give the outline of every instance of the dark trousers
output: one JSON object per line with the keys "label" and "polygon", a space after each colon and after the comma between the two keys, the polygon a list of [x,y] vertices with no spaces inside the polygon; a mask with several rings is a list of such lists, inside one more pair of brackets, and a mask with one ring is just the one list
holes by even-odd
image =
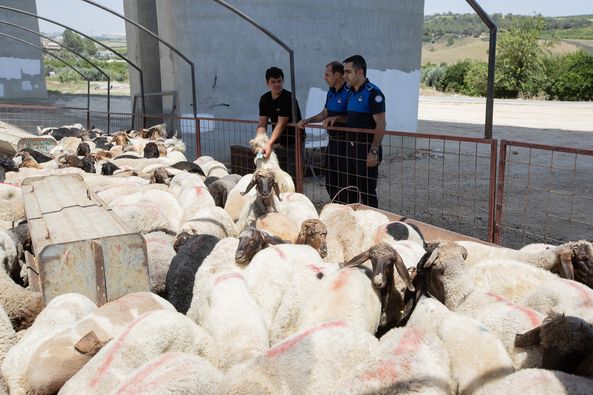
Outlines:
{"label": "dark trousers", "polygon": [[[372,207],[378,208],[377,185],[379,163],[376,167],[367,167],[366,162],[371,145],[364,143],[351,143],[349,149],[349,162],[350,166],[349,177],[349,184],[357,187],[360,191],[362,204]],[[358,196],[356,192],[351,192],[349,195],[349,203],[354,203],[358,202]],[[380,163],[382,159],[382,147],[379,147],[378,154],[378,162]]]}
{"label": "dark trousers", "polygon": [[345,204],[349,202],[349,193],[347,190],[339,191],[349,185],[349,171],[348,152],[350,144],[349,142],[330,137],[326,151],[326,159],[325,186],[330,198],[336,203],[341,203]]}

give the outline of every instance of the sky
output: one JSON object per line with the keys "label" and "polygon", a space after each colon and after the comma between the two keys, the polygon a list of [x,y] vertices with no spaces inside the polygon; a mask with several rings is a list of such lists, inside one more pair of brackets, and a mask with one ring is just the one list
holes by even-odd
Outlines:
{"label": "sky", "polygon": [[[90,35],[113,34],[125,34],[124,21],[117,17],[80,0],[36,0],[38,15],[53,19]],[[476,0],[487,13],[509,13],[525,15],[541,14],[545,16],[565,16],[572,15],[593,14],[593,1],[588,0]],[[425,15],[450,12],[459,13],[473,13],[472,9],[465,0],[425,0]],[[123,14],[123,0],[94,0],[97,2]],[[47,33],[62,32],[64,28],[40,20],[40,30]],[[59,2],[59,7],[55,5]]]}

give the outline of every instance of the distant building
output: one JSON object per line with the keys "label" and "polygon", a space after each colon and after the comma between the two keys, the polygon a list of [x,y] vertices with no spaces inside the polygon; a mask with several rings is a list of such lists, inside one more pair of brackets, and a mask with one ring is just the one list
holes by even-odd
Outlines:
{"label": "distant building", "polygon": [[45,49],[50,50],[60,50],[62,46],[57,43],[49,41],[45,41],[42,43],[42,47]]}

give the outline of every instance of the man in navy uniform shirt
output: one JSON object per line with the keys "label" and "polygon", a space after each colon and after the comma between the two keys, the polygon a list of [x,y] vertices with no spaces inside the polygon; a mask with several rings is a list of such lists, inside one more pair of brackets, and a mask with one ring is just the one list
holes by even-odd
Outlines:
{"label": "man in navy uniform shirt", "polygon": [[[257,134],[266,134],[268,121],[268,118],[273,126],[272,134],[267,145],[264,150],[264,155],[267,159],[271,154],[273,145],[278,144],[281,146],[275,150],[281,168],[294,178],[296,177],[296,168],[295,164],[296,148],[296,128],[292,126],[285,126],[289,123],[297,122],[301,120],[301,113],[297,103],[297,120],[292,120],[291,99],[291,92],[283,89],[284,77],[283,71],[279,68],[275,67],[271,67],[265,72],[266,83],[270,91],[261,96],[259,104],[259,122],[257,126]],[[301,145],[304,145],[305,133],[303,133]],[[298,152],[302,153],[302,146]]]}
{"label": "man in navy uniform shirt", "polygon": [[[345,82],[343,77],[344,73],[344,67],[342,63],[338,61],[333,61],[326,65],[324,74],[324,78],[329,88],[327,95],[324,109],[319,113],[298,123],[299,128],[304,128],[308,123],[323,122],[323,127],[336,126],[345,127],[345,116],[347,112],[347,105],[350,89]],[[345,132],[328,130],[329,141],[326,151],[325,187],[331,199],[335,197],[335,202],[342,203],[347,203],[347,191],[344,191],[337,195],[341,188],[348,186],[348,162],[344,153],[346,152],[348,143]],[[338,117],[343,118],[341,123]]]}
{"label": "man in navy uniform shirt", "polygon": [[[362,203],[372,207],[378,207],[377,189],[378,167],[382,159],[382,150],[381,143],[386,126],[385,115],[385,97],[379,88],[371,83],[366,77],[367,64],[364,58],[358,54],[344,60],[344,78],[351,87],[352,91],[347,106],[346,127],[354,128],[374,129],[375,133],[350,133],[350,145],[348,153],[350,160],[350,184],[358,187],[361,193]],[[350,204],[358,200],[349,194]]]}

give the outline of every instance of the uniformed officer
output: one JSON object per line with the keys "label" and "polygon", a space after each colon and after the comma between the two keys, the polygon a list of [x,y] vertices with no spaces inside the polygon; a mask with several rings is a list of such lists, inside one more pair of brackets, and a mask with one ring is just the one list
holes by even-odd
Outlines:
{"label": "uniformed officer", "polygon": [[[329,88],[327,93],[325,105],[322,111],[316,115],[303,120],[298,123],[299,128],[304,128],[308,123],[323,122],[324,127],[336,126],[345,127],[345,116],[347,112],[347,105],[350,89],[345,82],[343,77],[344,73],[344,67],[342,63],[338,61],[333,61],[326,65],[324,74],[324,78]],[[331,199],[335,197],[334,201],[340,203],[347,203],[346,190],[337,195],[340,190],[348,185],[348,162],[344,153],[347,149],[348,142],[345,137],[346,132],[328,130],[329,141],[326,151],[325,187]]]}
{"label": "uniformed officer", "polygon": [[[382,159],[382,150],[381,143],[386,126],[385,115],[385,98],[381,90],[366,78],[366,71],[367,67],[365,59],[359,55],[354,55],[344,60],[344,78],[351,87],[352,91],[348,101],[347,108],[346,127],[354,128],[374,129],[374,133],[352,132],[349,137],[350,143],[348,154],[350,158],[349,184],[357,186],[361,194],[363,204],[373,207],[378,207],[377,189],[378,167]],[[349,194],[349,202],[354,204],[358,199],[353,194]]]}
{"label": "uniformed officer", "polygon": [[[280,68],[274,67],[267,69],[265,74],[266,84],[270,90],[261,96],[259,104],[259,122],[257,126],[257,134],[265,134],[267,130],[268,118],[274,127],[268,143],[264,150],[264,155],[267,159],[270,155],[274,144],[281,145],[275,151],[279,161],[280,167],[294,178],[296,177],[296,170],[295,161],[297,152],[302,153],[302,146],[298,151],[296,148],[296,128],[292,126],[285,126],[289,123],[297,122],[301,120],[301,113],[297,101],[297,120],[292,120],[291,101],[291,92],[283,88],[284,78],[283,72]],[[300,145],[304,145],[305,133],[304,134]]]}

